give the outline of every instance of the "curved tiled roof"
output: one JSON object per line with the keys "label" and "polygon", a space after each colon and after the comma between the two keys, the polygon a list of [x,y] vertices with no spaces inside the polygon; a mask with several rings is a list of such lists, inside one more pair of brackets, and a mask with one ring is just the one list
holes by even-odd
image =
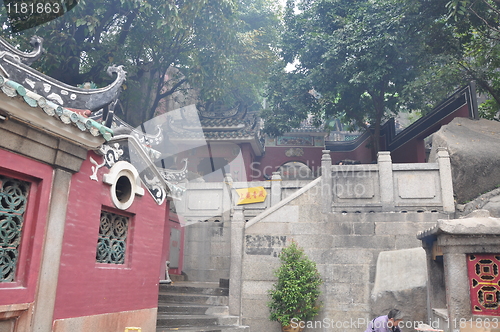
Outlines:
{"label": "curved tiled roof", "polygon": [[216,127],[226,127],[230,129],[241,126],[243,122],[239,119],[233,118],[221,118],[215,119],[201,118],[200,120],[201,126],[205,128]]}
{"label": "curved tiled roof", "polygon": [[71,125],[76,127],[83,132],[88,132],[94,136],[101,136],[106,140],[110,140],[113,135],[113,130],[72,110],[65,108],[50,101],[44,97],[34,92],[27,89],[19,83],[8,79],[1,75],[0,76],[0,90],[9,97],[13,98],[19,96],[26,104],[35,109],[43,110],[47,115],[57,119],[66,125]]}

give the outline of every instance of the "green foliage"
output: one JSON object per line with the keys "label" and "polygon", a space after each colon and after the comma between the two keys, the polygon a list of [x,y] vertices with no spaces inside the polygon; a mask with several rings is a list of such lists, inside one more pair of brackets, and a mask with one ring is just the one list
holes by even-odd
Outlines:
{"label": "green foliage", "polygon": [[291,320],[294,318],[300,321],[305,321],[313,319],[319,312],[320,307],[318,301],[322,280],[316,268],[316,264],[305,255],[303,249],[298,247],[296,243],[292,242],[288,247],[284,248],[280,254],[281,267],[274,273],[278,279],[269,293],[271,299],[268,303],[270,310],[270,320],[279,322],[284,326],[290,325]]}
{"label": "green foliage", "polygon": [[[125,119],[135,126],[153,117],[160,101],[178,91],[195,91],[202,104],[220,100],[230,104],[241,103],[248,105],[260,104],[261,91],[268,74],[268,68],[276,55],[273,47],[277,26],[277,10],[271,0],[103,0],[80,0],[77,6],[65,15],[48,23],[14,36],[23,49],[30,49],[25,42],[34,34],[44,37],[44,47],[48,52],[36,65],[39,70],[63,82],[74,85],[92,81],[102,88],[113,80],[104,73],[109,64],[123,64],[127,73],[126,89],[120,98],[125,108]],[[170,66],[176,68],[179,75],[164,76]],[[0,20],[6,20],[5,15],[0,15]]]}
{"label": "green foliage", "polygon": [[452,40],[459,46],[450,49],[446,54],[448,61],[445,66],[437,67],[434,71],[437,75],[447,80],[453,77],[465,82],[473,80],[477,83],[478,92],[489,99],[480,107],[480,116],[490,119],[497,119],[500,102],[500,74],[498,70],[500,63],[499,59],[500,53],[500,5],[499,1],[485,0],[472,1],[468,0],[451,0],[445,5],[448,11],[447,22],[448,29],[451,29],[451,34],[448,40]]}
{"label": "green foliage", "polygon": [[498,117],[498,112],[499,114],[500,107],[496,101],[491,99],[489,99],[479,105],[479,114],[481,118],[484,118],[490,120],[500,121]]}
{"label": "green foliage", "polygon": [[[433,12],[434,6],[427,1],[412,0],[408,1],[392,0],[371,1],[365,0],[354,1],[346,0],[300,0],[295,8],[292,0],[288,2],[285,17],[285,31],[283,43],[283,57],[286,62],[299,61],[295,72],[274,71],[276,84],[271,84],[268,94],[271,109],[263,114],[266,121],[266,131],[277,136],[312,113],[319,120],[327,121],[332,118],[336,118],[356,129],[374,127],[373,148],[378,151],[378,136],[382,120],[408,109],[408,101],[404,93],[410,83],[414,81],[426,64],[429,54],[426,42],[437,29],[432,30],[439,22]],[[315,93],[312,97],[305,97],[313,88]],[[278,118],[288,124],[277,125]]]}

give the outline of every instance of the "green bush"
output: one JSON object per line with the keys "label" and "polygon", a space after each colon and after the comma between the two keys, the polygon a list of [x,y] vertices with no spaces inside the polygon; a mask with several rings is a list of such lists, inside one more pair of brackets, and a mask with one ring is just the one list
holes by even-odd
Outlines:
{"label": "green bush", "polygon": [[303,249],[297,246],[293,241],[290,245],[282,250],[279,257],[282,265],[275,271],[275,275],[278,279],[269,293],[271,299],[268,303],[270,310],[270,320],[279,322],[284,326],[290,325],[291,320],[294,318],[298,321],[307,321],[312,319],[318,314],[320,307],[318,300],[320,293],[319,287],[322,282],[321,277],[317,270],[315,262],[311,261],[304,253]]}

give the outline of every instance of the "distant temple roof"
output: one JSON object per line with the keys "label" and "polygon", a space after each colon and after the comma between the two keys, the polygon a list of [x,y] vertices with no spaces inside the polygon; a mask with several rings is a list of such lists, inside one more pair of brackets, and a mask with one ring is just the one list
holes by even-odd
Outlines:
{"label": "distant temple roof", "polygon": [[244,107],[240,105],[231,108],[225,109],[219,104],[213,105],[206,109],[198,109],[197,113],[200,121],[193,121],[183,118],[175,119],[168,123],[168,135],[170,139],[179,140],[192,140],[221,141],[229,141],[235,143],[250,143],[256,154],[260,155],[264,152],[259,119],[256,112],[250,112]]}

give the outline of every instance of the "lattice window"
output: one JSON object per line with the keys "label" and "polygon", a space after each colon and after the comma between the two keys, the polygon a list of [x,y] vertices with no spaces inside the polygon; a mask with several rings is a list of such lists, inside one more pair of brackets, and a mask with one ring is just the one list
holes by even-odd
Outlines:
{"label": "lattice window", "polygon": [[19,249],[24,221],[24,214],[26,210],[28,194],[30,183],[0,175],[0,282],[11,282],[15,281],[16,270],[18,263],[19,253]]}
{"label": "lattice window", "polygon": [[500,275],[499,271],[500,265],[500,254],[470,254],[467,259],[468,263],[468,271],[470,287],[470,292],[472,308],[472,313],[479,315],[500,315]]}
{"label": "lattice window", "polygon": [[102,210],[100,220],[99,237],[97,245],[96,261],[100,263],[117,264],[124,264],[125,260],[126,242],[128,232],[129,218],[125,216],[120,215],[105,211]]}

